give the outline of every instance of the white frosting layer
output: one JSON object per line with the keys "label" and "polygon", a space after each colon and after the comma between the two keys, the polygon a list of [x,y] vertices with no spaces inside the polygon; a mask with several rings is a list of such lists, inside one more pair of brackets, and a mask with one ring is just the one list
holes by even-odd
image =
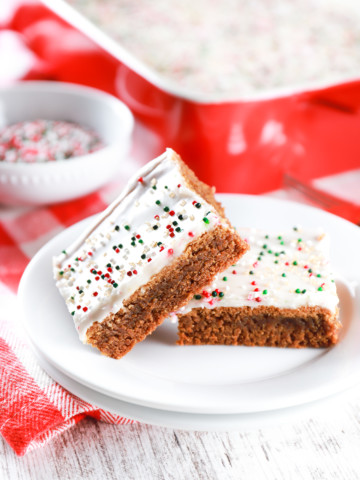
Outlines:
{"label": "white frosting layer", "polygon": [[182,254],[188,244],[220,223],[226,224],[213,207],[197,196],[194,191],[188,188],[181,173],[173,151],[168,149],[164,154],[145,165],[129,182],[122,194],[103,212],[92,226],[73,244],[54,260],[54,272],[56,284],[65,300],[82,340],[86,342],[86,332],[93,323],[103,321],[111,312],[115,313],[122,307],[124,300],[146,283],[166,265]]}
{"label": "white frosting layer", "polygon": [[249,243],[250,249],[236,264],[217,276],[213,284],[205,289],[177,313],[182,314],[196,308],[237,307],[248,306],[252,307],[269,306],[294,309],[307,306],[318,306],[334,312],[338,303],[336,288],[331,271],[329,261],[329,237],[321,231],[303,230],[297,226],[287,232],[269,233],[254,229],[238,229],[239,235]]}

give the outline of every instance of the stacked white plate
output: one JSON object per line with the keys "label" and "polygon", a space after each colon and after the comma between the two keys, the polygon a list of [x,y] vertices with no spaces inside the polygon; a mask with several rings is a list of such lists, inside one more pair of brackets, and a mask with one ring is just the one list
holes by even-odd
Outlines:
{"label": "stacked white plate", "polygon": [[21,281],[19,296],[23,311],[24,325],[41,366],[60,384],[83,399],[109,411],[147,423],[178,428],[201,430],[234,429],[276,423],[319,403],[360,383],[360,270],[359,266],[360,231],[359,227],[323,211],[298,204],[269,198],[240,195],[218,195],[234,225],[262,228],[270,232],[290,228],[295,224],[311,228],[321,226],[330,234],[332,242],[331,259],[340,300],[340,314],[343,325],[340,342],[332,349],[282,349],[258,347],[216,346],[176,346],[177,326],[167,321],[122,359],[116,360],[102,356],[97,350],[80,342],[62,298],[55,287],[52,272],[52,256],[64,249],[78,236],[91,220],[87,219],[65,230],[42,248],[29,264]]}

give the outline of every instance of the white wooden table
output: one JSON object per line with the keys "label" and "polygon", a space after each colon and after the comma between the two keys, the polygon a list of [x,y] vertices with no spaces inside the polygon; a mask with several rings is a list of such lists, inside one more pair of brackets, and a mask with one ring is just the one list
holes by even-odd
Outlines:
{"label": "white wooden table", "polygon": [[307,479],[328,480],[351,480],[360,479],[360,387],[344,399],[337,401],[327,415],[310,414],[300,421],[289,414],[287,423],[270,428],[227,432],[188,432],[144,425],[114,426],[87,419],[55,439],[51,443],[20,458],[16,456],[4,441],[0,439],[0,480],[47,480],[64,479],[75,480],[80,478],[101,480],[106,479],[248,479],[303,480]]}

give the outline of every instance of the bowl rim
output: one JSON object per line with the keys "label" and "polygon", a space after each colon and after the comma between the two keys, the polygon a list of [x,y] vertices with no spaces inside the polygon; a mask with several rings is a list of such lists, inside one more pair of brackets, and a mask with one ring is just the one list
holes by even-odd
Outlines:
{"label": "bowl rim", "polygon": [[31,168],[34,173],[34,168],[48,169],[63,168],[71,163],[73,165],[89,161],[89,157],[93,158],[100,154],[104,156],[117,149],[125,143],[123,150],[128,152],[131,136],[134,129],[135,121],[132,113],[125,103],[113,95],[98,89],[69,82],[34,80],[27,80],[0,87],[0,97],[8,92],[25,91],[42,93],[40,92],[66,94],[75,94],[92,99],[98,99],[112,109],[122,123],[121,129],[123,134],[117,139],[105,145],[98,150],[87,154],[61,160],[29,163],[25,162],[11,162],[0,161],[0,172],[16,173],[21,168],[27,169]]}

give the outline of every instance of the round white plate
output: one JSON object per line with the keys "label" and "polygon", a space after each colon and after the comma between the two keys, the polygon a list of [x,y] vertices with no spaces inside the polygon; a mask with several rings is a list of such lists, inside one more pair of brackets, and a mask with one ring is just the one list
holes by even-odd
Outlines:
{"label": "round white plate", "polygon": [[167,321],[142,343],[137,344],[131,352],[119,361],[102,356],[95,348],[81,344],[70,316],[52,278],[52,256],[68,246],[86,226],[88,219],[67,229],[42,248],[29,264],[20,283],[19,296],[23,309],[25,327],[31,340],[46,361],[67,376],[88,387],[111,397],[142,406],[186,413],[233,414],[275,410],[311,402],[341,391],[360,381],[360,317],[360,290],[358,286],[360,278],[359,261],[360,228],[326,212],[299,204],[262,197],[239,195],[219,195],[232,222],[236,225],[262,228],[268,231],[291,227],[295,224],[311,227],[323,226],[332,237],[331,260],[336,274],[342,321],[344,325],[340,342],[333,349],[282,349],[258,347],[209,346],[176,346],[176,326]]}
{"label": "round white plate", "polygon": [[322,420],[326,422],[332,416],[334,411],[338,411],[346,400],[357,394],[357,390],[347,390],[339,395],[329,397],[325,400],[309,403],[299,406],[263,412],[236,414],[197,414],[167,411],[134,404],[122,401],[103,394],[89,388],[79,383],[62,373],[46,361],[35,348],[34,352],[41,367],[58,383],[70,392],[95,406],[120,416],[147,424],[176,429],[203,431],[227,431],[234,430],[249,431],[255,429],[270,429],[285,423],[299,421],[306,421],[313,417],[318,421]]}

